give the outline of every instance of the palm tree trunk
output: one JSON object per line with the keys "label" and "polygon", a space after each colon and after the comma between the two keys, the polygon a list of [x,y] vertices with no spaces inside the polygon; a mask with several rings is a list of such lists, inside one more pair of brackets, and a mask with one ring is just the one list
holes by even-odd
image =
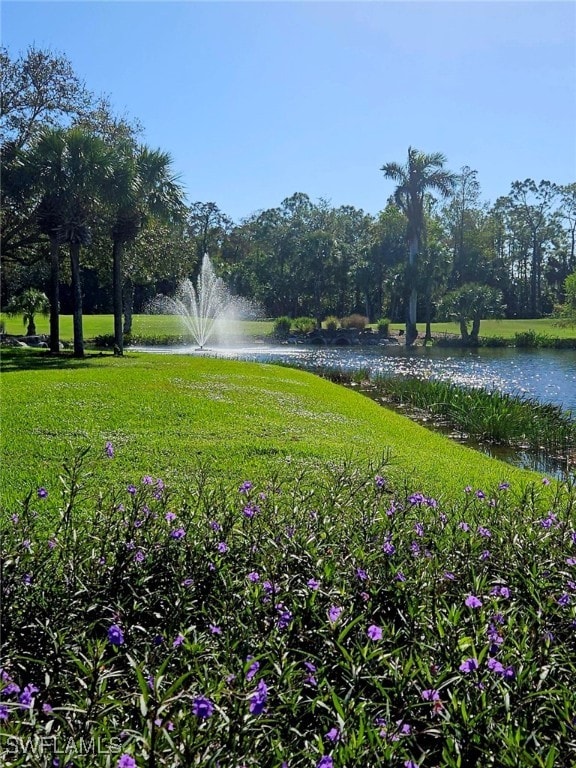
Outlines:
{"label": "palm tree trunk", "polygon": [[51,265],[50,272],[50,348],[51,354],[58,355],[60,351],[59,324],[59,240],[57,236],[50,236],[50,261]]}
{"label": "palm tree trunk", "polygon": [[84,357],[84,349],[82,319],[82,295],[80,271],[80,243],[71,242],[70,247],[71,273],[73,308],[73,315],[74,357],[80,358]]}
{"label": "palm tree trunk", "polygon": [[418,336],[417,326],[416,328],[417,308],[416,267],[416,261],[419,250],[419,237],[416,235],[411,238],[409,245],[409,258],[408,263],[409,267],[408,271],[410,283],[412,283],[408,300],[406,322],[406,346],[409,347],[413,345]]}
{"label": "palm tree trunk", "polygon": [[126,335],[131,334],[132,330],[133,313],[134,303],[134,294],[135,290],[133,281],[129,277],[124,281],[123,290],[123,305],[124,319],[123,334]]}
{"label": "palm tree trunk", "polygon": [[123,245],[121,241],[115,240],[113,244],[113,300],[114,322],[114,355],[123,356],[122,302],[122,255]]}

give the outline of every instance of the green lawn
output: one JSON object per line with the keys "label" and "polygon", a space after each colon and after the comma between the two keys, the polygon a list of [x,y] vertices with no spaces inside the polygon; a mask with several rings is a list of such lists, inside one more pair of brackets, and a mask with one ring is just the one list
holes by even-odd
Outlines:
{"label": "green lawn", "polygon": [[[187,483],[202,462],[224,476],[240,482],[246,474],[260,474],[288,467],[292,470],[346,457],[377,462],[390,450],[394,473],[406,473],[429,494],[459,494],[465,485],[492,486],[511,477],[530,479],[531,475],[462,447],[378,405],[359,394],[306,373],[277,366],[207,358],[128,353],[124,358],[96,354],[80,361],[50,358],[45,352],[17,351],[3,354],[1,417],[2,421],[2,496],[6,508],[29,490],[54,482],[64,460],[79,448],[88,446],[113,481],[137,480],[144,474],[163,477],[168,483]],[[104,461],[104,445],[109,440],[117,450],[114,463]]]}
{"label": "green lawn", "polygon": [[[532,320],[484,320],[481,324],[480,335],[484,337],[500,337],[512,340],[516,333],[523,333],[531,330],[537,333],[560,338],[576,338],[576,326],[562,326],[550,318]],[[133,327],[133,335],[156,337],[178,335],[184,333],[182,323],[178,317],[169,315],[152,315],[143,314],[134,316]],[[84,315],[83,322],[84,338],[88,341],[97,336],[113,334],[113,315]],[[264,337],[272,334],[274,324],[272,320],[242,321],[234,326],[246,337]],[[25,330],[21,318],[17,317],[9,318],[0,314],[0,319],[4,320],[7,333],[13,335],[23,334]],[[63,341],[73,341],[72,315],[61,315],[60,320],[60,333]],[[432,323],[432,333],[437,334],[442,333],[459,334],[458,323]],[[49,334],[49,319],[38,315],[36,319],[37,333],[42,334]],[[399,330],[404,328],[403,324],[391,324],[391,330]],[[424,335],[425,328],[424,323],[418,323],[419,334]]]}
{"label": "green lawn", "polygon": [[[133,333],[137,336],[174,336],[184,333],[183,324],[178,316],[168,315],[160,315],[143,314],[134,316],[133,325]],[[87,342],[97,336],[113,334],[114,328],[113,315],[83,315],[83,332]],[[273,329],[273,321],[241,321],[234,325],[234,330],[240,329],[241,333],[247,336],[269,335]],[[26,329],[20,317],[8,317],[2,313],[0,317],[5,323],[6,333],[13,335],[23,335]],[[63,341],[71,342],[73,338],[72,315],[60,315],[60,334]],[[35,322],[38,334],[49,334],[49,318],[37,315]]]}

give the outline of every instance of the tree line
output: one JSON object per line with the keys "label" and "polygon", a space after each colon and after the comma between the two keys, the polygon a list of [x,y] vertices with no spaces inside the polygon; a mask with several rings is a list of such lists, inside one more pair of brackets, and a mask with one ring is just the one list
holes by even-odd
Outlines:
{"label": "tree line", "polygon": [[2,145],[1,227],[2,249],[2,307],[11,306],[28,288],[45,292],[50,308],[50,349],[56,354],[60,349],[58,322],[60,310],[74,315],[74,355],[83,356],[82,312],[113,313],[115,352],[122,354],[125,334],[131,331],[131,317],[158,293],[171,294],[184,277],[196,279],[203,255],[207,252],[231,291],[259,303],[265,316],[310,316],[319,324],[327,317],[362,313],[374,322],[383,317],[406,322],[406,344],[417,338],[416,322],[425,322],[428,337],[432,320],[455,319],[474,338],[480,317],[498,314],[508,317],[542,317],[570,304],[576,266],[576,183],[565,185],[529,179],[512,182],[509,192],[490,204],[482,200],[477,172],[466,166],[453,173],[443,153],[426,153],[410,147],[405,162],[388,161],[379,169],[383,177],[396,181],[396,190],[376,216],[350,205],[336,207],[298,191],[275,206],[234,222],[213,202],[188,202],[169,153],[145,145],[139,122],[114,113],[108,98],[93,95],[75,74],[66,56],[32,48],[13,59],[6,48],[0,49],[0,126]]}

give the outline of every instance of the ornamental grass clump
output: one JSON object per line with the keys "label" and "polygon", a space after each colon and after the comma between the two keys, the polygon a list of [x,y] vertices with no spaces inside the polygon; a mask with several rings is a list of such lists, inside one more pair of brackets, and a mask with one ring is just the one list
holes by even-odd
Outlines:
{"label": "ornamental grass clump", "polygon": [[[576,762],[576,645],[576,489],[573,484],[536,483],[526,487],[462,488],[461,499],[447,507],[414,488],[392,484],[385,466],[327,464],[313,473],[276,475],[258,483],[249,477],[232,488],[200,468],[176,497],[160,477],[127,478],[122,487],[102,487],[93,499],[81,491],[90,455],[83,450],[64,470],[62,487],[50,476],[2,521],[2,668],[0,672],[1,747],[10,764],[96,766],[347,766],[564,766]],[[98,452],[115,462],[121,449],[109,443]]]}

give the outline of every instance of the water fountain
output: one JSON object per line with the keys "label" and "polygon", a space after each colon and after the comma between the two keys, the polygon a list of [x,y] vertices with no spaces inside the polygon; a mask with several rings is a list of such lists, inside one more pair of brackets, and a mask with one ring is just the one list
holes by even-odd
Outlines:
{"label": "water fountain", "polygon": [[186,279],[181,282],[175,297],[158,297],[154,302],[154,308],[162,312],[178,315],[200,351],[204,350],[206,343],[217,336],[225,320],[230,319],[234,313],[235,302],[221,278],[216,277],[209,255],[205,254],[203,258],[196,288],[190,279]]}

